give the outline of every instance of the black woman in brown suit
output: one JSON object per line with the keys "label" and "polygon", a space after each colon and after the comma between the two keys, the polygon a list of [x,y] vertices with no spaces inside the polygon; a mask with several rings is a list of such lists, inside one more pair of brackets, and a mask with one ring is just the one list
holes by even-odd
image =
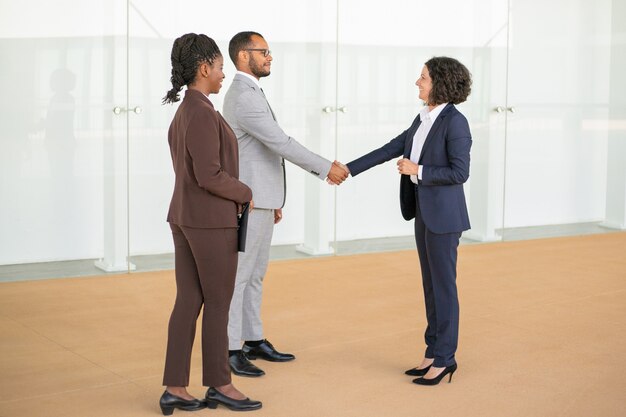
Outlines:
{"label": "black woman in brown suit", "polygon": [[[236,136],[209,100],[208,95],[219,93],[224,76],[222,56],[215,42],[205,35],[189,33],[175,40],[171,54],[173,87],[164,98],[163,103],[175,103],[183,86],[187,86],[187,90],[170,126],[168,137],[175,175],[175,185],[167,219],[172,230],[175,249],[176,301],[169,321],[167,350],[163,383],[167,387],[159,402],[163,415],[171,415],[175,408],[191,411],[206,407],[215,408],[220,404],[237,411],[261,409],[261,402],[248,399],[232,385],[229,365],[227,328],[229,308],[233,292],[237,265],[237,216],[242,204],[253,200],[250,188],[238,180],[238,148]],[[197,318],[203,306],[202,341],[203,385],[209,387],[204,399],[196,399],[187,392],[189,381],[191,355]]]}

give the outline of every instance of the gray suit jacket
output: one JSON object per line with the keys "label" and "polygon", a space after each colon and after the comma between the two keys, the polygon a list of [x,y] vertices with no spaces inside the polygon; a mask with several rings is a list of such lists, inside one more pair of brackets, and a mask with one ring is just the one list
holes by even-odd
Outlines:
{"label": "gray suit jacket", "polygon": [[264,94],[254,82],[241,74],[236,74],[224,98],[223,113],[224,117],[235,133],[239,143],[239,179],[252,189],[255,207],[270,209],[282,208],[285,201],[285,175],[283,158],[324,180],[331,167],[332,162],[310,151],[284,132],[278,124]]}

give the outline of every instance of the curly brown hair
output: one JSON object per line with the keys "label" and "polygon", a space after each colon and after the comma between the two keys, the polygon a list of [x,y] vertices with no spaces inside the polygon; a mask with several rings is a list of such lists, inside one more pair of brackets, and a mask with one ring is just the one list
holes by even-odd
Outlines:
{"label": "curly brown hair", "polygon": [[456,59],[442,56],[443,57],[433,57],[425,63],[432,81],[432,88],[429,94],[428,101],[428,105],[437,105],[447,103],[459,104],[465,101],[471,92],[471,85],[472,83],[471,74],[467,68]]}

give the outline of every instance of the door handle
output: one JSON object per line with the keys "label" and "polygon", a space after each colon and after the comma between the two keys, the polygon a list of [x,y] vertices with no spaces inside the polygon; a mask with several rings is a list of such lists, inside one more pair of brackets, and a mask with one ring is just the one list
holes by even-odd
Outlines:
{"label": "door handle", "polygon": [[[124,107],[117,106],[112,109],[112,110],[114,114],[118,115],[122,113],[130,111],[128,109]],[[141,114],[143,110],[140,106],[137,106],[130,110],[136,114]]]}

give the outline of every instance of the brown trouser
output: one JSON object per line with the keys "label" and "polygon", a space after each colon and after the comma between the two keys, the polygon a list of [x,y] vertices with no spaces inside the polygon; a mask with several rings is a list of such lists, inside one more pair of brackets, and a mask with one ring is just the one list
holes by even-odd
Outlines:
{"label": "brown trouser", "polygon": [[228,360],[228,345],[227,328],[230,304],[234,288],[238,257],[237,246],[237,230],[233,228],[211,229],[193,228],[171,224],[175,249],[175,269],[177,292],[175,304],[169,321],[167,350],[163,382],[167,386],[188,386],[189,382],[191,354],[195,334],[196,322],[201,308],[204,304],[202,327],[203,386],[222,386],[232,382]]}

